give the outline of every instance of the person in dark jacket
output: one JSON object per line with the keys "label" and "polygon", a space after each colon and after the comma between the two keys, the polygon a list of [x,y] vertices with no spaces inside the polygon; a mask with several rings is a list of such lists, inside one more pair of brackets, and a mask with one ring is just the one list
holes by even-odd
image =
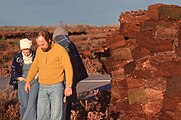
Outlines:
{"label": "person in dark jacket", "polygon": [[17,88],[18,90],[18,97],[20,104],[20,113],[22,120],[36,120],[37,114],[37,100],[39,87],[39,83],[37,81],[37,76],[31,83],[31,87],[34,89],[31,89],[30,94],[26,93],[24,88],[26,76],[28,75],[28,72],[33,61],[35,56],[35,51],[31,50],[32,41],[26,38],[20,40],[20,45],[21,51],[18,52],[14,55],[11,68],[11,76],[9,84],[13,86],[15,91]]}
{"label": "person in dark jacket", "polygon": [[74,43],[69,39],[67,30],[65,29],[63,25],[59,25],[55,30],[53,34],[53,38],[55,42],[64,47],[68,53],[69,54],[73,69],[73,81],[72,90],[72,94],[71,96],[66,98],[66,103],[64,105],[64,111],[63,116],[64,114],[64,119],[69,120],[70,120],[71,112],[71,107],[72,101],[76,101],[77,99],[77,94],[76,87],[78,82],[88,77],[88,75],[86,69],[84,65],[77,49]]}

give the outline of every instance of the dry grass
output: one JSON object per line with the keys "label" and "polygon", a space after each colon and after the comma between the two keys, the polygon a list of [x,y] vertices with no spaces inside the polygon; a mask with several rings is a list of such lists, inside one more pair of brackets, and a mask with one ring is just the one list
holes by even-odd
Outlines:
{"label": "dry grass", "polygon": [[[80,96],[78,101],[74,102],[73,101],[72,107],[73,105],[71,112],[71,120],[104,120],[108,119],[108,114],[107,109],[110,99],[110,92],[108,91],[103,91],[101,92],[97,90],[92,90],[94,91],[83,92],[83,93],[78,96]],[[20,120],[19,108],[19,104],[17,96],[17,91],[14,91],[10,89],[7,89],[0,91],[0,120]]]}
{"label": "dry grass", "polygon": [[13,91],[10,89],[5,89],[1,91],[0,92],[0,120],[19,120],[20,117],[19,112],[19,104],[17,96],[17,91]]}
{"label": "dry grass", "polygon": [[[14,32],[19,31],[34,32],[44,29],[45,30],[53,31],[57,26],[58,25],[52,25],[50,26],[0,26],[0,32]],[[76,25],[70,24],[65,24],[65,28],[70,32],[86,32],[92,29],[97,29],[101,30],[110,29],[116,29],[114,28],[118,29],[119,27],[119,25],[118,24],[114,25],[100,26],[91,25],[81,24],[74,24]]]}

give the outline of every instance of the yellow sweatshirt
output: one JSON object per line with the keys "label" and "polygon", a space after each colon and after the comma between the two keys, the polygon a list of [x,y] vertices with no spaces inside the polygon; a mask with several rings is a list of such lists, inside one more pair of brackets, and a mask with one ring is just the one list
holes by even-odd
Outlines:
{"label": "yellow sweatshirt", "polygon": [[29,71],[26,81],[31,82],[37,73],[39,73],[39,77],[38,75],[39,80],[38,80],[40,84],[49,85],[64,81],[64,74],[65,72],[66,81],[66,85],[72,85],[73,73],[71,62],[68,54],[66,50],[61,46],[56,43],[53,42],[51,48],[48,52],[43,52],[38,46],[35,58]]}

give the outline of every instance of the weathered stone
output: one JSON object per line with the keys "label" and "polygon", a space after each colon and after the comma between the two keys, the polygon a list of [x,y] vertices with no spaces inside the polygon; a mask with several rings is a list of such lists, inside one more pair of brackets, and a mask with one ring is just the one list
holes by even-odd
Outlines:
{"label": "weathered stone", "polygon": [[144,112],[148,115],[158,115],[156,114],[160,113],[162,106],[162,101],[158,100],[157,101],[151,102],[149,102],[143,106],[143,108]]}
{"label": "weathered stone", "polygon": [[167,96],[172,97],[177,97],[181,96],[181,76],[175,76],[167,78],[166,93]]}
{"label": "weathered stone", "polygon": [[125,40],[118,40],[116,41],[112,44],[110,45],[110,49],[113,50],[120,47],[124,46],[126,44]]}
{"label": "weathered stone", "polygon": [[126,43],[125,38],[124,40],[123,34],[122,36],[119,32],[115,32],[115,33],[107,38],[107,41],[110,45],[110,50],[114,50],[114,49],[124,46]]}
{"label": "weathered stone", "polygon": [[179,6],[173,5],[169,5],[158,3],[160,4],[149,5],[148,8],[148,15],[151,19],[158,20],[162,19],[165,20],[181,20],[181,7]]}
{"label": "weathered stone", "polygon": [[162,110],[167,111],[176,111],[178,104],[181,103],[181,97],[172,97],[164,96],[162,108]]}
{"label": "weathered stone", "polygon": [[120,32],[126,37],[131,38],[135,38],[137,33],[140,31],[140,23],[150,19],[147,15],[147,11],[145,10],[140,10],[136,11],[126,12],[122,13],[124,12],[121,13],[119,21],[120,21]]}
{"label": "weathered stone", "polygon": [[125,78],[127,82],[128,89],[140,88],[144,88],[145,86],[145,81],[142,79],[136,79],[132,77],[127,77]]}
{"label": "weathered stone", "polygon": [[164,77],[169,77],[174,76],[181,75],[181,62],[177,61],[179,62],[175,61],[167,61],[169,62],[164,62],[159,64],[159,65],[156,66],[157,70],[157,73],[156,71],[155,76]]}
{"label": "weathered stone", "polygon": [[129,74],[133,74],[134,71],[136,66],[136,63],[137,62],[133,61],[129,63],[124,66],[124,73],[125,75]]}
{"label": "weathered stone", "polygon": [[110,55],[111,53],[111,57],[112,57],[115,58],[113,57],[117,58],[117,57],[121,60],[128,60],[132,59],[132,57],[130,49],[125,47],[121,47],[119,48],[112,51],[111,51]]}
{"label": "weathered stone", "polygon": [[177,37],[177,33],[176,24],[175,26],[173,22],[158,21],[154,21],[150,20],[151,21],[145,21],[145,22],[141,24],[141,31],[138,33],[136,38],[137,42],[147,49],[152,52],[156,52],[173,51],[174,49],[174,44],[175,40]]}
{"label": "weathered stone", "polygon": [[124,66],[125,65],[129,62],[126,60],[119,60],[119,57],[118,60],[115,61],[113,58],[110,58],[110,59],[104,62],[105,68],[108,73],[111,73],[112,71],[116,71],[123,68]]}
{"label": "weathered stone", "polygon": [[139,47],[134,48],[131,52],[134,60],[137,60],[144,57],[148,55],[151,55],[151,52],[147,49],[141,46],[137,46]]}
{"label": "weathered stone", "polygon": [[117,99],[123,99],[127,97],[127,90],[119,89],[118,87],[114,87],[110,89],[112,90],[111,91],[112,97],[115,97]]}
{"label": "weathered stone", "polygon": [[148,99],[148,103],[143,106],[143,108],[146,114],[150,115],[151,114],[157,114],[161,111],[163,99],[163,91],[159,90],[151,89],[145,89],[146,94]]}
{"label": "weathered stone", "polygon": [[[180,17],[181,13],[176,13],[181,10],[179,6],[158,4],[149,7],[149,14],[152,20],[148,17],[146,12],[140,12],[139,16],[134,11],[130,12],[122,13],[120,17],[120,32],[124,37],[126,41],[125,45],[120,47],[116,47],[112,50],[114,42],[109,40],[110,54],[110,58],[108,61],[113,63],[106,64],[111,68],[112,82],[111,81],[113,95],[111,99],[111,106],[114,106],[114,110],[116,110],[121,114],[117,119],[127,119],[160,120],[179,120],[181,116],[181,81],[180,83],[181,75],[181,26]],[[170,11],[175,11],[175,13],[170,13]],[[129,38],[134,38],[136,35],[136,40]],[[130,61],[125,64],[125,60]],[[147,20],[142,17],[146,16]],[[123,97],[119,97],[119,95],[123,95]],[[123,91],[120,93],[121,89]],[[121,106],[120,108],[119,103]]]}
{"label": "weathered stone", "polygon": [[132,104],[145,104],[149,101],[148,100],[147,96],[143,88],[136,88],[134,89],[129,89],[128,91],[128,95],[129,103]]}
{"label": "weathered stone", "polygon": [[176,51],[179,56],[181,56],[181,22],[179,25],[179,29],[177,35],[178,33],[178,43],[176,44],[177,46]]}

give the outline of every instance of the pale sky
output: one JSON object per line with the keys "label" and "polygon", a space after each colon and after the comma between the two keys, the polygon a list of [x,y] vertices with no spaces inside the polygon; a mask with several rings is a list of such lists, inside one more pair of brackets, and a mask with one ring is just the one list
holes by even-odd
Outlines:
{"label": "pale sky", "polygon": [[72,24],[87,24],[100,26],[103,25],[108,25],[118,23],[118,19],[121,12],[126,11],[137,10],[142,9],[147,10],[148,5],[159,3],[172,4],[181,6],[181,0],[0,0],[0,26],[4,26],[8,25],[13,26],[27,26],[38,25],[36,26],[44,25],[42,26],[53,25],[57,24],[61,21],[63,21],[63,23]]}

